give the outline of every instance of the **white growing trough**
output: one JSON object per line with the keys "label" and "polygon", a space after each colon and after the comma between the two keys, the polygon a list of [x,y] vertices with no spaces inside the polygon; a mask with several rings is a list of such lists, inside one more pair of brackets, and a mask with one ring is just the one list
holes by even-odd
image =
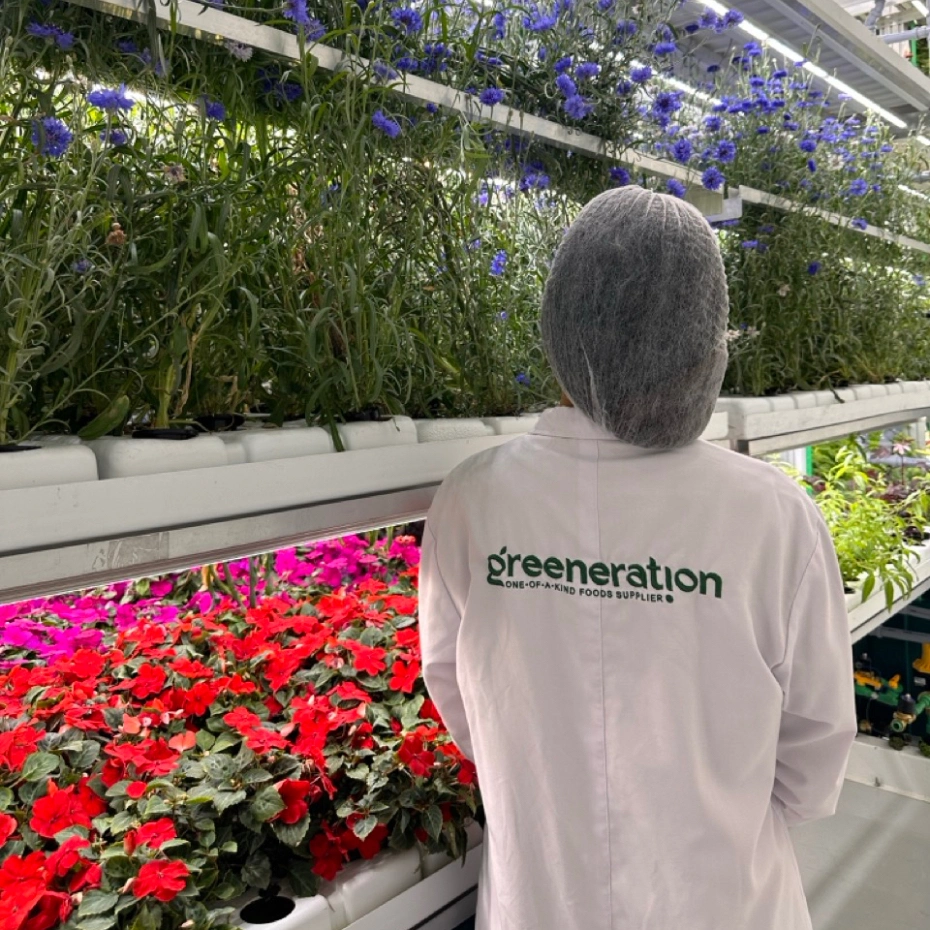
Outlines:
{"label": "white growing trough", "polygon": [[925,416],[930,407],[930,381],[909,381],[880,385],[862,385],[831,391],[800,392],[768,397],[721,397],[717,409],[728,413],[730,444],[738,451],[753,455],[782,451],[822,442],[843,436],[913,422]]}
{"label": "white growing trough", "polygon": [[269,920],[274,914],[272,908],[254,897],[238,902],[236,923],[243,930],[397,930],[453,930],[475,913],[478,881],[483,853],[480,828],[474,825],[469,829],[469,848],[465,861],[447,861],[428,875],[425,869],[426,856],[414,849],[399,853],[386,851],[371,861],[348,864],[335,881],[323,884],[317,897],[293,898],[293,910],[276,920]]}

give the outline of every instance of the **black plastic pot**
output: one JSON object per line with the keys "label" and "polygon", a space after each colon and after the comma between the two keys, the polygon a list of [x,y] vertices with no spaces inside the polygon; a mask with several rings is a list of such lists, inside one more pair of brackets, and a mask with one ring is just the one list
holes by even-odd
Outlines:
{"label": "black plastic pot", "polygon": [[239,916],[244,922],[255,925],[272,924],[283,919],[292,913],[296,906],[295,901],[291,898],[279,896],[261,897],[251,902],[240,910]]}
{"label": "black plastic pot", "polygon": [[219,414],[199,416],[195,418],[196,422],[209,432],[223,432],[236,430],[243,425],[245,421],[245,417],[240,414],[228,413],[230,414]]}
{"label": "black plastic pot", "polygon": [[192,439],[201,433],[191,426],[173,428],[146,428],[133,430],[132,438],[139,439],[158,439],[180,441]]}
{"label": "black plastic pot", "polygon": [[38,445],[21,444],[13,443],[6,444],[0,444],[0,453],[11,453],[24,452],[36,450],[42,447]]}
{"label": "black plastic pot", "polygon": [[380,408],[373,406],[345,414],[344,419],[347,422],[379,422],[388,418]]}

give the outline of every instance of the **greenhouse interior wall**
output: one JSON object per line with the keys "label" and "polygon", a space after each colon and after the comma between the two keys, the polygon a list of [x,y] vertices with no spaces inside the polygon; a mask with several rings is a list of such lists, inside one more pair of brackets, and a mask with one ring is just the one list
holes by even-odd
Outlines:
{"label": "greenhouse interior wall", "polygon": [[[820,509],[843,575],[858,729],[835,816],[790,830],[815,930],[926,926],[930,905],[926,850],[930,810],[930,151],[927,5],[913,0],[745,0],[733,8],[711,0],[380,0],[5,0],[0,6],[0,930],[490,930],[475,920],[487,854],[478,769],[455,743],[425,685],[418,613],[423,522],[443,480],[473,456],[526,440],[562,395],[539,338],[540,305],[553,254],[586,202],[606,191],[637,187],[687,201],[714,229],[729,288],[728,363],[720,397],[699,441],[782,470]],[[676,256],[656,255],[656,275],[675,274]]]}

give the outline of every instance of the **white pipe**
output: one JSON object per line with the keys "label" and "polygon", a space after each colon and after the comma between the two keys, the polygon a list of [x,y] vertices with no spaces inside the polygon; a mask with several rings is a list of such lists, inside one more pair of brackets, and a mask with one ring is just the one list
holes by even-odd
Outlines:
{"label": "white pipe", "polygon": [[907,41],[914,39],[930,38],[930,26],[925,25],[904,32],[885,34],[880,35],[879,38],[886,43],[891,44]]}

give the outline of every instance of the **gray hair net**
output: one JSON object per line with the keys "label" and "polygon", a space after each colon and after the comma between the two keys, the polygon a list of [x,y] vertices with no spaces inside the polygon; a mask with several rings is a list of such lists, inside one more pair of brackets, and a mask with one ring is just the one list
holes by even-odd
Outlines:
{"label": "gray hair net", "polygon": [[711,418],[727,365],[726,337],[728,297],[724,267],[716,236],[705,218],[692,206],[679,199],[634,187],[606,191],[587,204],[567,232],[554,258],[543,296],[541,322],[543,344],[558,381],[572,403],[588,417],[623,441],[645,448],[668,449],[686,445],[699,437]]}

